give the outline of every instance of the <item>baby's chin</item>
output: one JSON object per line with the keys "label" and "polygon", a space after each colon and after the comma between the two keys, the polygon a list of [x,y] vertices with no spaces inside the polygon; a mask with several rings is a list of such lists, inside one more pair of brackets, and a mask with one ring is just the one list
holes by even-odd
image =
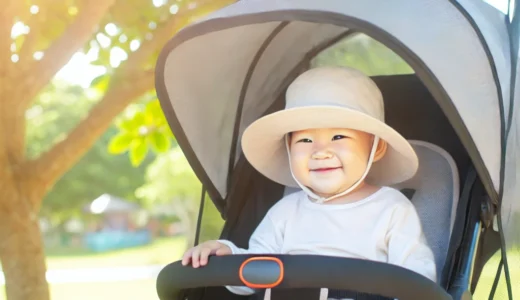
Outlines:
{"label": "baby's chin", "polygon": [[348,188],[336,187],[332,186],[326,187],[320,186],[322,187],[316,187],[310,186],[309,188],[312,192],[321,197],[328,198],[336,195],[346,190]]}

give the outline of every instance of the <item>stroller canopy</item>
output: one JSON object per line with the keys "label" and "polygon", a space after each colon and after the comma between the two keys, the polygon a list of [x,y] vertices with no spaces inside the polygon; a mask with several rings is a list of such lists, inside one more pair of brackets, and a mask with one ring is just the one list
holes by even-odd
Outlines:
{"label": "stroller canopy", "polygon": [[517,176],[520,170],[520,94],[517,87],[518,23],[515,17],[508,16],[484,1],[476,0],[445,1],[307,0],[243,0],[224,8],[185,28],[169,41],[161,53],[156,67],[156,87],[158,95],[173,132],[191,165],[217,206],[221,207],[229,192],[229,178],[241,154],[240,137],[247,126],[273,108],[273,104],[292,80],[308,67],[308,61],[319,52],[353,33],[363,33],[384,44],[407,62],[435,99],[458,135],[489,195],[496,205],[501,201],[502,217],[506,234],[514,234],[514,220],[520,219],[520,185]]}
{"label": "stroller canopy", "polygon": [[[208,188],[214,188],[221,198],[225,198],[228,189],[226,185],[232,152],[240,153],[239,137],[244,129],[270,106],[286,80],[292,79],[300,62],[321,45],[329,45],[350,32],[361,31],[384,43],[407,61],[439,102],[460,135],[478,168],[480,176],[489,180],[496,192],[500,187],[501,155],[501,132],[511,120],[510,108],[511,50],[504,14],[483,1],[359,1],[331,0],[323,1],[301,0],[287,1],[252,0],[238,2],[183,30],[165,46],[158,63],[157,87],[162,103],[169,115],[173,130],[199,176]],[[240,121],[235,132],[235,120]],[[241,114],[237,117],[239,102]]]}

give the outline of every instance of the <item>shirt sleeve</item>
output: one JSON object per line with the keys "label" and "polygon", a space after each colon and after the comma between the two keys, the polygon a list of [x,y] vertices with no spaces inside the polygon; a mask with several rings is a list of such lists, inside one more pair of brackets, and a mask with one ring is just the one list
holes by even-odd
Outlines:
{"label": "shirt sleeve", "polygon": [[[231,248],[232,254],[277,254],[281,253],[281,250],[283,238],[283,230],[282,225],[274,220],[272,214],[268,213],[254,231],[249,241],[249,248],[247,249],[240,248],[230,241],[226,240],[219,240],[217,241]],[[243,286],[226,286],[227,289],[235,294],[244,295],[249,295],[255,292],[253,289]]]}
{"label": "shirt sleeve", "polygon": [[437,283],[437,274],[434,255],[427,243],[426,239],[422,230],[422,226],[418,215],[412,203],[408,202],[403,205],[399,205],[392,215],[390,229],[387,234],[388,250],[388,262],[406,268],[422,275]]}

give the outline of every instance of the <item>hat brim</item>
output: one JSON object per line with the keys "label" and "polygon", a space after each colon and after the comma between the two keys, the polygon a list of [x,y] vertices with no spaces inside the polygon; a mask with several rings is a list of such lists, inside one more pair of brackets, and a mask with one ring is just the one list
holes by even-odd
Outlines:
{"label": "hat brim", "polygon": [[380,186],[391,185],[402,182],[412,177],[418,169],[418,159],[416,154],[409,142],[395,130],[380,120],[353,109],[324,106],[310,106],[282,110],[263,117],[255,121],[244,131],[241,144],[244,154],[253,167],[269,179],[286,186],[293,187],[299,187],[291,174],[285,142],[285,135],[290,132],[301,130],[317,128],[346,128],[363,131],[377,136],[387,142],[388,146],[384,157],[373,164],[366,179],[368,183]]}

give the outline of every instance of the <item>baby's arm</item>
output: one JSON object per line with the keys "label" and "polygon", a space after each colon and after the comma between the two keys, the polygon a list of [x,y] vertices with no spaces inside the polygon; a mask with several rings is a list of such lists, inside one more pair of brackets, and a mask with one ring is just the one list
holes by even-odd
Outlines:
{"label": "baby's arm", "polygon": [[[272,220],[269,212],[252,234],[249,243],[249,249],[239,248],[230,241],[226,240],[219,240],[219,242],[229,247],[233,254],[276,254],[281,252],[283,233],[282,229]],[[243,286],[226,286],[227,289],[235,294],[244,295],[249,295],[254,293],[253,289]]]}
{"label": "baby's arm", "polygon": [[280,253],[281,249],[283,234],[282,230],[277,226],[275,221],[271,218],[270,214],[267,214],[255,230],[249,240],[249,248],[247,249],[239,248],[230,241],[226,240],[219,240],[217,241],[229,247],[233,254],[269,254]]}
{"label": "baby's arm", "polygon": [[[252,235],[249,242],[249,249],[240,248],[230,241],[226,240],[207,241],[199,245],[188,250],[183,257],[182,264],[187,265],[191,262],[192,266],[196,268],[206,266],[209,255],[217,255],[217,256],[233,254],[274,254],[281,253],[281,248],[283,236],[283,226],[280,220],[277,221],[272,217],[273,213],[271,209],[255,230]],[[228,290],[236,294],[243,295],[249,295],[254,293],[254,290],[247,287],[235,286],[227,286]],[[280,216],[280,213],[276,213],[275,216]]]}
{"label": "baby's arm", "polygon": [[398,265],[416,272],[426,277],[435,282],[437,281],[436,267],[435,260],[433,253],[428,245],[423,232],[420,220],[413,204],[408,201],[399,204],[393,212],[387,237],[388,245],[388,262],[392,264]]}

